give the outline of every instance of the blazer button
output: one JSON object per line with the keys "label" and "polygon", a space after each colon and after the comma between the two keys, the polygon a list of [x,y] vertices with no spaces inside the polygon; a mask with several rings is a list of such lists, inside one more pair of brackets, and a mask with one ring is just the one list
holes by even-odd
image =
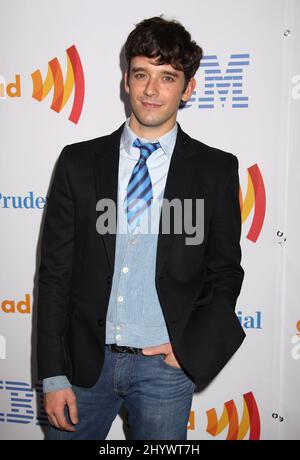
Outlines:
{"label": "blazer button", "polygon": [[107,278],[107,284],[111,284],[112,278],[113,277],[109,276]]}
{"label": "blazer button", "polygon": [[103,320],[98,320],[97,323],[98,326],[101,327],[103,326]]}

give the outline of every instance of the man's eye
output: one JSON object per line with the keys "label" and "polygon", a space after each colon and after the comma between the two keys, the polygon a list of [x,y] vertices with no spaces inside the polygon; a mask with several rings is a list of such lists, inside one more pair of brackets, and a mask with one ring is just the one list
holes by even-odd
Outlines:
{"label": "man's eye", "polygon": [[169,79],[166,81],[174,81],[174,79],[170,76],[166,76],[163,78]]}
{"label": "man's eye", "polygon": [[135,74],[135,77],[139,79],[140,79],[141,76],[141,78],[145,75],[140,73],[139,74]]}

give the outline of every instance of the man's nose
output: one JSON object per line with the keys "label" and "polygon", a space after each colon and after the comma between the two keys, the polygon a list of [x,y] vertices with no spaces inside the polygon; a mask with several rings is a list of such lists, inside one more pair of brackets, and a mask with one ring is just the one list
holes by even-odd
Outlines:
{"label": "man's nose", "polygon": [[149,78],[149,79],[145,87],[144,92],[146,95],[150,96],[154,95],[158,93],[158,85],[156,80]]}

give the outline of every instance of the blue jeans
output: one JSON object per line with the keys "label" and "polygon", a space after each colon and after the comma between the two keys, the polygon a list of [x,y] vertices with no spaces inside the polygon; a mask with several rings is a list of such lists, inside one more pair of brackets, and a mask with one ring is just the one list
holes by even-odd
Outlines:
{"label": "blue jeans", "polygon": [[[189,418],[193,395],[196,386],[183,370],[165,363],[163,354],[151,356],[125,353],[114,353],[105,347],[105,355],[104,364],[98,380],[94,386],[87,388],[71,386],[77,398],[78,421],[75,432],[60,430],[53,426],[50,427],[45,440],[72,440],[79,439],[105,440],[113,422],[120,410],[123,402],[126,410],[129,433],[127,439],[134,440],[187,440],[187,425]],[[66,405],[65,412],[67,420],[71,424]]]}

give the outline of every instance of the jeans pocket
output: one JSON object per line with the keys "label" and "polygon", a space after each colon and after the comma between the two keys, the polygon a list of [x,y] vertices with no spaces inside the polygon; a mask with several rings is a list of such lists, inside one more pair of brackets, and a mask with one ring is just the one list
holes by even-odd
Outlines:
{"label": "jeans pocket", "polygon": [[171,365],[167,363],[166,363],[165,359],[165,355],[163,354],[159,354],[160,361],[161,361],[163,365],[167,367],[167,368],[172,370],[172,369],[176,371],[183,372],[182,368],[181,367],[179,368]]}
{"label": "jeans pocket", "polygon": [[174,375],[179,377],[180,375],[180,379],[184,378],[188,383],[189,381],[190,387],[188,387],[192,390],[192,394],[195,391],[196,387],[196,385],[181,367],[180,368],[173,366],[172,366],[165,361],[165,356],[164,354],[160,354],[158,355],[159,359],[158,362],[165,368],[170,371],[174,371]]}

